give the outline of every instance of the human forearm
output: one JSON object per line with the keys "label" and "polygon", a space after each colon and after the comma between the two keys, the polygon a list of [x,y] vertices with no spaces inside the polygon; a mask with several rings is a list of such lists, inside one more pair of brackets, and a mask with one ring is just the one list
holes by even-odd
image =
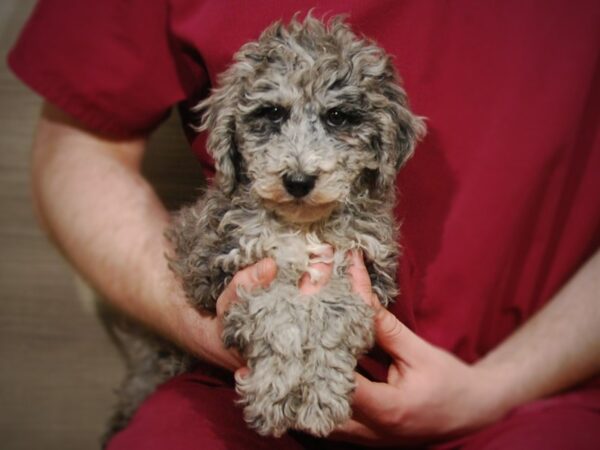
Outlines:
{"label": "human forearm", "polygon": [[600,286],[600,249],[579,270],[548,304],[505,341],[474,366],[475,369],[490,374],[495,380],[493,391],[498,402],[503,403],[507,409],[525,402],[558,392],[581,382],[600,371]]}
{"label": "human forearm", "polygon": [[199,314],[188,305],[177,281],[168,269],[165,258],[168,246],[162,234],[170,221],[167,213],[151,188],[139,173],[139,165],[145,145],[144,139],[117,141],[105,139],[84,130],[59,111],[49,106],[41,118],[34,146],[33,161],[33,190],[38,213],[48,231],[66,256],[81,273],[117,307],[204,359],[233,369],[239,364],[232,355],[224,351],[219,336],[219,325],[216,320]]}

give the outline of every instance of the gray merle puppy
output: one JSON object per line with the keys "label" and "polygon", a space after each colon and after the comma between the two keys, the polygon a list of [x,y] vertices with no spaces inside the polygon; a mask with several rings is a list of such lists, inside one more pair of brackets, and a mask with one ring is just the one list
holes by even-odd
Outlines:
{"label": "gray merle puppy", "polygon": [[[210,97],[196,107],[204,113],[200,129],[210,131],[208,149],[216,162],[217,178],[197,204],[180,212],[168,234],[176,249],[170,265],[181,280],[191,304],[203,311],[215,314],[216,300],[237,271],[266,257],[274,258],[278,267],[277,278],[265,289],[238,292],[241,300],[231,306],[224,319],[224,343],[240,350],[251,372],[237,384],[247,423],[261,434],[279,436],[292,427],[323,437],[350,417],[356,360],[373,345],[373,311],[351,289],[347,274],[349,250],[360,250],[364,255],[374,292],[384,306],[396,297],[397,229],[393,219],[396,171],[412,153],[415,143],[426,131],[422,120],[410,112],[406,97],[389,57],[375,43],[355,35],[339,17],[325,24],[309,15],[305,20],[270,26],[257,41],[244,45]],[[333,265],[333,276],[317,294],[302,295],[297,286],[304,272],[316,277],[309,264],[325,260]],[[128,408],[142,397],[138,392],[136,401],[122,400]],[[125,397],[136,391],[124,386]],[[168,369],[163,372],[173,374],[182,368]],[[130,376],[139,384],[141,377]]]}

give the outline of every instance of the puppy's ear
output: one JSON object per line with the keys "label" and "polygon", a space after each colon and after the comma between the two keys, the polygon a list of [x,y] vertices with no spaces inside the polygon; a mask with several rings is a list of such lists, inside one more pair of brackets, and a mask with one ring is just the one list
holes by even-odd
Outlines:
{"label": "puppy's ear", "polygon": [[236,143],[236,105],[238,101],[241,89],[232,66],[219,80],[220,88],[214,89],[209,97],[194,107],[194,111],[203,113],[201,124],[196,131],[203,131],[208,130],[209,134],[207,149],[215,162],[216,170],[215,182],[225,194],[229,195],[233,193],[241,177],[241,171],[242,161]]}
{"label": "puppy's ear", "polygon": [[410,111],[405,91],[402,87],[399,78],[390,58],[385,51],[372,42],[361,40],[357,40],[351,53],[352,66],[362,88],[366,95],[367,101],[374,106],[378,132],[373,139],[373,146],[379,150],[379,166],[377,170],[377,176],[376,185],[384,192],[393,187],[398,170],[413,153],[416,143],[425,135],[426,127],[423,119],[415,115]]}
{"label": "puppy's ear", "polygon": [[426,127],[423,119],[413,114],[409,108],[405,92],[399,83],[396,73],[388,59],[383,72],[378,78],[379,93],[377,94],[378,102],[381,106],[378,110],[378,120],[380,127],[377,139],[380,150],[377,185],[385,193],[394,186],[397,173],[401,166],[412,156],[416,143],[426,134]]}
{"label": "puppy's ear", "polygon": [[392,145],[390,158],[396,171],[412,156],[417,142],[421,140],[426,134],[426,126],[423,118],[415,115],[410,111],[405,91],[401,86],[398,77],[389,60],[385,72],[383,86],[383,94],[389,102],[385,109],[392,122],[392,128],[388,131],[391,135],[388,140]]}

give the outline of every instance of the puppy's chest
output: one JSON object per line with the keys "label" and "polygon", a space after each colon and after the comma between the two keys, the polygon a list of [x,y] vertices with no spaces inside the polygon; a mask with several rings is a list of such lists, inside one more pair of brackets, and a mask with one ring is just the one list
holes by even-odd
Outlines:
{"label": "puppy's chest", "polygon": [[304,272],[315,275],[309,266],[314,263],[323,262],[332,263],[336,272],[346,267],[346,252],[351,248],[356,247],[350,242],[332,242],[330,238],[325,241],[324,237],[312,232],[303,232],[291,230],[265,223],[265,227],[240,227],[238,236],[232,238],[235,242],[230,242],[234,248],[218,257],[218,265],[223,269],[229,272],[234,272],[267,257],[273,258],[278,266],[278,278],[285,279],[295,283]]}
{"label": "puppy's chest", "polygon": [[299,234],[295,235],[284,235],[280,236],[280,242],[273,246],[268,245],[267,255],[273,258],[276,262],[279,269],[279,277],[295,282],[303,273],[307,272],[314,278],[318,278],[318,272],[310,268],[311,264],[322,262],[333,264],[334,271],[345,265],[344,250],[339,248],[334,247],[325,243],[315,234]]}

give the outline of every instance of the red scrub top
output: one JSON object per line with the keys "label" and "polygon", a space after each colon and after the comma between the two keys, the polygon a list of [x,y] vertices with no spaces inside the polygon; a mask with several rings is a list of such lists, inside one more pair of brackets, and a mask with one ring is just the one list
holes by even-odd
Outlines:
{"label": "red scrub top", "polygon": [[[451,351],[466,361],[475,361],[501,341],[549,300],[600,244],[600,2],[594,0],[574,2],[553,0],[485,2],[475,1],[258,1],[140,0],[120,1],[44,0],[39,3],[8,59],[14,72],[34,90],[93,130],[122,138],[152,131],[176,104],[185,112],[215,84],[216,75],[225,69],[235,51],[276,19],[288,20],[296,12],[306,13],[313,6],[313,15],[345,13],[356,32],[374,39],[391,54],[403,78],[414,112],[427,117],[429,133],[398,178],[400,198],[396,213],[402,224],[400,279],[402,294],[391,310],[427,340]],[[212,166],[202,138],[192,137],[192,147],[206,167]]]}

